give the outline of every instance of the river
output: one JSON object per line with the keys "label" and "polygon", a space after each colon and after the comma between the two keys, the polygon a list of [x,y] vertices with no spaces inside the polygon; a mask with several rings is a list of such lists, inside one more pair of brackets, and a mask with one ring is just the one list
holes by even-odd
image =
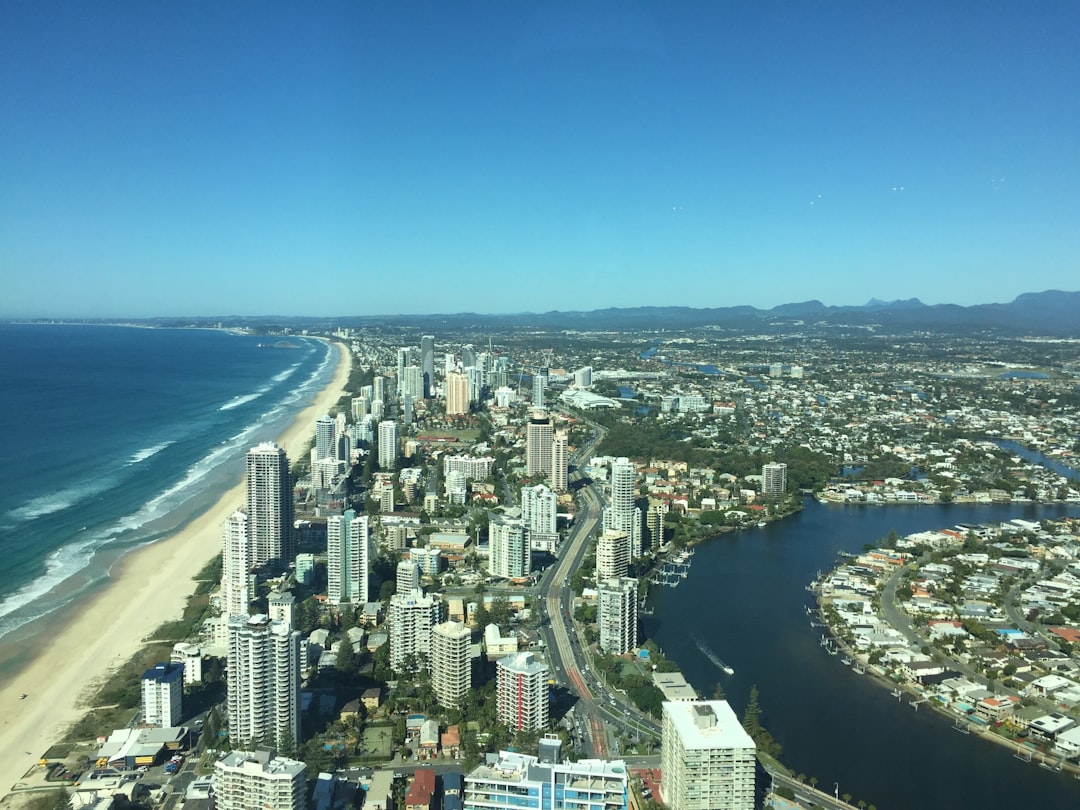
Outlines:
{"label": "river", "polygon": [[[678,662],[687,680],[707,699],[719,681],[741,717],[751,685],[757,684],[764,724],[784,749],[780,760],[794,772],[817,777],[818,787],[831,793],[834,787],[883,810],[948,808],[1067,807],[1080,805],[1080,780],[1016,760],[1009,749],[954,730],[950,721],[924,707],[916,710],[867,677],[858,675],[820,647],[820,630],[811,628],[805,609],[813,597],[804,588],[819,572],[833,567],[840,551],[860,551],[864,544],[887,536],[891,528],[902,534],[966,523],[994,522],[1009,519],[1080,515],[1080,506],[994,505],[922,505],[881,507],[824,505],[807,498],[805,510],[779,523],[718,537],[698,546],[688,578],[675,588],[655,588],[648,600],[655,613],[645,617],[644,634],[656,641],[666,656]],[[706,650],[735,669],[729,677],[711,662]]]}

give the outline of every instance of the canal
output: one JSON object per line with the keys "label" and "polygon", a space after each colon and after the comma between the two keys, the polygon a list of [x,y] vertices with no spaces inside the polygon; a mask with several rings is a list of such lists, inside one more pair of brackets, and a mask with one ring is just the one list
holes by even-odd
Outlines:
{"label": "canal", "polygon": [[[763,723],[784,749],[780,760],[794,772],[816,777],[819,788],[865,800],[881,810],[1079,806],[1080,780],[1016,760],[1008,749],[955,731],[950,721],[924,707],[915,712],[906,699],[898,702],[885,687],[853,672],[819,646],[821,629],[811,628],[805,609],[813,598],[804,588],[818,573],[834,566],[840,551],[860,551],[865,543],[881,539],[894,529],[901,534],[968,523],[993,522],[1009,519],[1080,515],[1080,506],[994,505],[922,505],[881,507],[824,505],[808,498],[804,511],[781,522],[721,536],[698,546],[688,578],[675,588],[655,588],[648,600],[654,614],[645,617],[644,633],[681,666],[684,675],[703,697],[711,697],[718,682],[741,717],[751,685],[758,686]],[[732,677],[721,672],[716,659],[735,669]]]}

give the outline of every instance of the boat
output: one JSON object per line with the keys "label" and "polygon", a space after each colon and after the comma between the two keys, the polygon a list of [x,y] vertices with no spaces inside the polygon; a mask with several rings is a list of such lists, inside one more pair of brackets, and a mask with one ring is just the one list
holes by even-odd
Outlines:
{"label": "boat", "polygon": [[699,650],[716,666],[729,676],[734,674],[733,668],[724,663],[718,656],[699,639],[695,637],[695,643]]}

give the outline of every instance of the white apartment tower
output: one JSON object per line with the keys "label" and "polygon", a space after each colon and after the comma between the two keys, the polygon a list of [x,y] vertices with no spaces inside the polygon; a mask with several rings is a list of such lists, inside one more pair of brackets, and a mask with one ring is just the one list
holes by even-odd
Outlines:
{"label": "white apartment tower", "polygon": [[628,532],[609,529],[604,529],[597,541],[596,558],[596,572],[598,581],[609,579],[626,577],[629,570],[630,558],[630,541]]}
{"label": "white apartment tower", "polygon": [[552,467],[553,430],[550,419],[541,412],[536,412],[527,424],[526,443],[526,472],[528,476],[551,475]]}
{"label": "white apartment tower", "polygon": [[142,711],[144,723],[163,728],[173,728],[179,725],[182,718],[182,698],[185,666],[181,663],[161,663],[143,673],[141,682],[142,690]]}
{"label": "white apartment tower", "polygon": [[398,593],[392,596],[389,605],[387,622],[390,648],[390,666],[396,672],[403,673],[408,670],[408,660],[411,656],[418,668],[430,669],[432,650],[432,630],[442,619],[442,603],[431,596],[426,596],[417,588],[410,593]]}
{"label": "white apartment tower", "polygon": [[403,559],[398,562],[396,569],[396,583],[395,592],[404,595],[410,594],[415,590],[420,588],[420,568],[416,561],[411,559]]}
{"label": "white apartment tower", "polygon": [[502,517],[493,517],[489,524],[489,541],[490,549],[489,572],[493,576],[509,579],[520,579],[528,576],[531,571],[531,559],[530,544],[521,520]]}
{"label": "white apartment tower", "polygon": [[661,763],[664,776],[662,790],[664,804],[672,810],[754,810],[754,798],[756,758],[756,744],[743,729],[736,716],[726,701],[692,701],[688,702],[664,702],[663,707]]}
{"label": "white apartment tower", "polygon": [[354,510],[349,509],[342,516],[330,516],[327,521],[327,602],[332,605],[351,604],[362,605],[368,601],[368,583],[370,536],[368,517],[364,515],[357,516]]}
{"label": "white apartment tower", "polygon": [[249,541],[252,549],[252,565],[261,566],[273,561],[283,566],[293,560],[293,504],[288,461],[284,450],[273,443],[267,442],[250,449],[247,455],[247,520]]}
{"label": "white apartment tower", "polygon": [[568,438],[565,432],[560,432],[554,435],[553,439],[551,480],[553,489],[558,493],[566,492],[568,488]]}
{"label": "white apartment tower", "polygon": [[335,420],[327,414],[316,420],[315,435],[314,460],[337,457],[337,432],[338,426]]}
{"label": "white apartment tower", "polygon": [[457,708],[471,686],[471,660],[469,652],[471,632],[462,622],[448,621],[436,625],[433,630],[431,668],[432,685],[441,706],[449,708]]}
{"label": "white apartment tower", "polygon": [[786,493],[787,485],[787,464],[783,463],[772,462],[762,465],[762,492],[765,496],[774,497],[781,497]]}
{"label": "white apartment tower", "polygon": [[279,622],[271,622],[267,615],[260,615],[231,617],[228,627],[227,681],[227,703],[230,743],[238,748],[257,742],[277,747],[300,743],[300,633]]}
{"label": "white apartment tower", "polygon": [[270,808],[274,810],[305,810],[307,797],[306,763],[278,756],[274,750],[261,749],[256,751],[232,751],[215,762],[212,783],[216,810],[250,810],[254,808]]}
{"label": "white apartment tower", "polygon": [[378,456],[379,466],[385,470],[393,470],[397,463],[398,451],[397,423],[391,419],[378,422]]}
{"label": "white apartment tower", "polygon": [[497,659],[497,721],[506,725],[512,732],[542,730],[548,727],[548,665],[531,652],[520,652]]}
{"label": "white apartment tower", "polygon": [[532,487],[526,487],[521,489],[521,502],[522,518],[526,526],[531,532],[548,533],[557,533],[557,501],[555,493],[543,484]]}
{"label": "white apartment tower", "polygon": [[614,460],[610,466],[610,500],[604,511],[604,528],[624,531],[629,535],[631,559],[642,554],[642,519],[640,510],[635,506],[636,484],[636,474],[633,464],[625,456]]}
{"label": "white apartment tower", "polygon": [[221,608],[223,616],[247,615],[250,602],[253,597],[252,580],[253,555],[249,540],[247,514],[238,510],[228,517],[223,526],[223,547],[221,593]]}
{"label": "white apartment tower", "polygon": [[599,628],[599,644],[602,650],[612,655],[620,655],[630,652],[638,646],[638,615],[637,580],[630,577],[602,580],[598,588],[598,600],[597,621]]}

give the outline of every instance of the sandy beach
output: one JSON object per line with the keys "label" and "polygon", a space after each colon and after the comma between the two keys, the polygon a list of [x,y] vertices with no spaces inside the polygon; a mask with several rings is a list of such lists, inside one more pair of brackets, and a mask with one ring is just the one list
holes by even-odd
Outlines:
{"label": "sandy beach", "polygon": [[[221,550],[223,521],[244,502],[244,486],[242,481],[219,498],[213,507],[173,536],[126,555],[110,574],[111,581],[87,602],[66,607],[67,621],[59,632],[40,645],[40,652],[11,681],[0,686],[0,796],[6,795],[49,746],[60,740],[65,729],[82,717],[92,687],[103,682],[115,669],[133,656],[143,641],[164,622],[180,618],[188,597],[194,590],[193,577]],[[292,461],[307,451],[314,434],[314,422],[335,404],[343,392],[351,371],[351,355],[342,344],[334,344],[340,359],[330,383],[276,440]]]}

